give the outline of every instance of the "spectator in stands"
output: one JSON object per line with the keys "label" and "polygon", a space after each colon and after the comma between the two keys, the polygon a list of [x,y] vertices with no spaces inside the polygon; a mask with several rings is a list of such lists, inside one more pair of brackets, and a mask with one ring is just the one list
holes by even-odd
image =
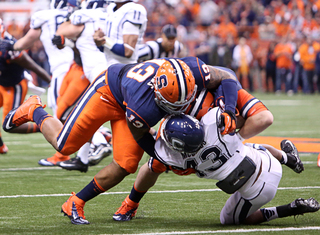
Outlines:
{"label": "spectator in stands", "polygon": [[14,20],[13,18],[7,27],[7,32],[13,36],[17,39],[21,38],[23,35],[22,28],[16,23],[15,18]]}
{"label": "spectator in stands", "polygon": [[[267,59],[265,68],[266,72],[266,90],[267,92],[271,92],[271,91],[275,92],[276,73],[276,57],[274,53],[274,50],[276,43],[275,41],[271,41],[268,47],[267,55]],[[272,86],[270,87],[270,78]]]}
{"label": "spectator in stands", "polygon": [[202,0],[201,4],[200,2],[200,7],[198,15],[199,21],[201,25],[202,26],[207,27],[211,25],[216,19],[219,13],[219,8],[217,4],[213,1],[209,0]]}
{"label": "spectator in stands", "polygon": [[274,53],[276,57],[276,93],[281,93],[281,86],[284,81],[285,83],[285,91],[289,94],[287,95],[292,94],[292,75],[291,71],[292,65],[292,59],[293,53],[292,48],[289,42],[288,43],[289,37],[290,36],[286,36],[281,38],[279,43],[275,46]]}
{"label": "spectator in stands", "polygon": [[231,69],[232,59],[233,48],[229,47],[226,42],[226,39],[220,38],[219,39],[218,37],[216,46],[214,46],[210,54],[209,63],[210,65],[226,67]]}
{"label": "spectator in stands", "polygon": [[298,37],[295,37],[293,41],[294,50],[293,57],[293,92],[296,93],[298,92],[298,85],[300,85],[300,87],[303,87],[302,82],[302,73],[303,69],[301,64],[300,61],[301,57],[299,51],[299,47],[301,46],[302,42],[302,38]]}
{"label": "spectator in stands", "polygon": [[204,31],[200,33],[200,37],[198,39],[196,43],[195,50],[196,57],[197,57],[202,60],[205,64],[209,64],[209,60],[211,49],[211,48],[208,42],[208,39],[206,31]]}
{"label": "spectator in stands", "polygon": [[[314,93],[315,89],[314,88],[313,78],[315,73],[314,74],[315,68],[315,63],[317,51],[319,51],[319,43],[313,41],[310,37],[306,37],[305,42],[299,47],[300,61],[301,64],[303,69],[302,76],[302,89],[303,93]],[[298,87],[297,86],[299,81],[295,81],[294,86]]]}
{"label": "spectator in stands", "polygon": [[253,58],[252,53],[250,48],[246,43],[246,39],[242,37],[242,38],[239,39],[239,43],[235,47],[233,53],[233,58],[234,62],[237,67],[237,78],[238,76],[240,82],[244,89],[249,89],[251,93],[252,91],[253,93],[253,83],[252,78],[249,72],[249,68],[250,64],[251,63]]}

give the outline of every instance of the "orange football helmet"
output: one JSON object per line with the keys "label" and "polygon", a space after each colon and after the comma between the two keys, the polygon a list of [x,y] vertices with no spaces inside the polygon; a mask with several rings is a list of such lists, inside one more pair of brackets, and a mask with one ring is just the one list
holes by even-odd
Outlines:
{"label": "orange football helmet", "polygon": [[195,80],[192,73],[190,69],[185,62],[177,59],[169,59],[160,66],[156,74],[154,82],[155,100],[158,106],[170,114],[179,114],[185,111],[194,98],[197,90],[197,85],[195,84]]}

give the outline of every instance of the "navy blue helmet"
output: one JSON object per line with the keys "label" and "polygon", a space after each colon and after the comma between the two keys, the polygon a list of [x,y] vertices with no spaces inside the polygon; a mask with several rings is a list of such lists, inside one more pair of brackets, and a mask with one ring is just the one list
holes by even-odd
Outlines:
{"label": "navy blue helmet", "polygon": [[198,120],[193,117],[189,115],[183,114],[178,115],[171,115],[167,117],[162,125],[161,130],[161,135],[162,139],[166,142],[167,146],[174,150],[181,152],[188,153],[193,153],[199,150],[204,140],[204,131],[203,127]]}

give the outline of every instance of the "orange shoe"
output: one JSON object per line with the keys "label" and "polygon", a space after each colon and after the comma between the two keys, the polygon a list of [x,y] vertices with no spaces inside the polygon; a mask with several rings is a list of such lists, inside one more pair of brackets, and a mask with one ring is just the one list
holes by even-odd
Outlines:
{"label": "orange shoe", "polygon": [[60,152],[56,152],[52,157],[46,159],[42,159],[38,161],[38,164],[44,166],[56,166],[58,162],[60,162],[70,160],[70,157],[66,155],[62,155]]}
{"label": "orange shoe", "polygon": [[128,221],[132,219],[136,214],[139,203],[134,202],[129,198],[129,194],[124,201],[123,200],[122,205],[113,216],[113,220],[118,221]]}
{"label": "orange shoe", "polygon": [[319,153],[317,161],[317,166],[320,167],[320,153]]}
{"label": "orange shoe", "polygon": [[68,200],[62,205],[61,212],[64,213],[65,216],[68,216],[71,221],[72,224],[77,224],[75,225],[84,224],[89,224],[89,223],[85,218],[83,208],[85,204],[85,202],[76,196],[75,192],[72,192],[72,196],[70,196]]}
{"label": "orange shoe", "polygon": [[6,154],[8,152],[8,148],[4,143],[1,147],[0,145],[0,154]]}
{"label": "orange shoe", "polygon": [[3,123],[3,128],[5,131],[9,131],[14,128],[19,126],[29,121],[33,121],[33,113],[35,109],[41,106],[41,107],[45,108],[45,104],[43,107],[39,96],[33,95],[28,98],[24,103],[17,108],[10,111],[5,118],[4,122]]}

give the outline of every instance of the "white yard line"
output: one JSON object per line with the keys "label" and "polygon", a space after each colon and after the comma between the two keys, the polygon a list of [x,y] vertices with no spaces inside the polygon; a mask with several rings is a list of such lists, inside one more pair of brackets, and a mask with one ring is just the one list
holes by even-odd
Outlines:
{"label": "white yard line", "polygon": [[[152,193],[156,194],[161,193],[183,193],[202,192],[209,192],[222,191],[219,189],[195,189],[193,190],[174,190],[154,191],[148,191],[148,194]],[[70,196],[70,194],[41,194],[39,195],[14,195],[0,196],[0,199],[9,198],[18,198],[37,197],[55,197],[66,196]],[[320,186],[307,186],[305,187],[279,187],[278,190],[295,190],[316,189],[320,189]],[[103,195],[109,195],[124,194],[128,194],[131,192],[127,191],[123,191],[125,192],[107,192],[100,194]]]}
{"label": "white yard line", "polygon": [[[288,231],[295,231],[314,230],[320,230],[320,227],[315,226],[313,227],[301,227],[297,228],[293,227],[280,228],[276,228],[256,229],[243,229],[225,230],[205,231],[192,231],[188,232],[178,231],[167,232],[151,233],[139,233],[134,235],[162,235],[181,234],[211,234],[230,233],[242,233],[261,232],[269,232]],[[130,235],[128,234],[121,234],[124,235]]]}

